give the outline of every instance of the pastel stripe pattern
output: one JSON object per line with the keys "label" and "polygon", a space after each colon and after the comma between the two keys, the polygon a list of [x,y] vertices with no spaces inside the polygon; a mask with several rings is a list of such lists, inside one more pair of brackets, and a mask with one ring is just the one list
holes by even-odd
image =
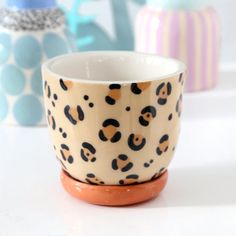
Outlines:
{"label": "pastel stripe pattern", "polygon": [[138,14],[135,27],[136,51],[141,52],[161,55],[176,58],[185,62],[188,68],[185,90],[189,92],[209,89],[215,86],[218,80],[219,62],[220,34],[220,25],[217,14],[214,9],[210,7],[203,10],[191,10],[186,11],[182,10],[161,10],[149,7],[144,7]]}

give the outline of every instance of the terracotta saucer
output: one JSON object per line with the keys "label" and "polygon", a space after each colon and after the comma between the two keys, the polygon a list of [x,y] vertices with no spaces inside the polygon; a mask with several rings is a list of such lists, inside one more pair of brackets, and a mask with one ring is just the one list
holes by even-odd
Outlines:
{"label": "terracotta saucer", "polygon": [[143,202],[151,199],[156,197],[164,188],[167,182],[168,176],[168,171],[164,172],[160,177],[151,181],[139,184],[134,185],[118,186],[109,186],[93,185],[81,182],[71,177],[63,170],[61,173],[61,181],[66,191],[73,196],[89,203],[97,205],[112,206],[121,206],[130,205]]}

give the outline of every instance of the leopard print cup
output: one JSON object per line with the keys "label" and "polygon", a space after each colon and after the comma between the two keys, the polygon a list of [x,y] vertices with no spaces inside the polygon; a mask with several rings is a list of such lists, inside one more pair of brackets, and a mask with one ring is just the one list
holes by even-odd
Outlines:
{"label": "leopard print cup", "polygon": [[55,58],[49,61],[43,65],[44,93],[46,111],[49,128],[57,158],[60,162],[63,169],[71,176],[77,180],[91,184],[102,185],[123,185],[134,184],[152,180],[162,174],[168,166],[175,152],[180,130],[180,119],[185,67],[182,63],[175,60],[131,52],[90,52],[72,54]]}

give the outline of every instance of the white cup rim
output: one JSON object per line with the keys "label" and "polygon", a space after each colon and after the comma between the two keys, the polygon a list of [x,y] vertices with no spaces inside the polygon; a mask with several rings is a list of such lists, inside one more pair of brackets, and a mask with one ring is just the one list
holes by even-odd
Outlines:
{"label": "white cup rim", "polygon": [[[171,58],[150,54],[128,51],[91,51],[89,52],[79,52],[67,54],[55,57],[43,63],[42,67],[42,71],[47,73],[55,78],[71,81],[75,83],[100,84],[121,84],[142,83],[160,80],[164,80],[173,77],[177,76],[186,71],[186,67],[185,64],[178,60]],[[140,75],[140,79],[114,79],[114,80],[86,78],[88,76],[75,76],[67,75],[71,72],[63,73],[59,71],[64,69],[61,67],[65,66],[65,69],[69,71],[68,68],[71,65],[66,65],[65,62],[70,62],[75,63],[76,59],[81,61],[79,62],[84,64],[80,67],[88,70],[89,64],[94,63],[102,63],[117,64],[111,60],[119,60],[119,63],[123,62],[123,66],[126,67],[126,71],[129,71],[129,65],[125,65],[127,64],[125,60],[128,60],[137,63],[132,65],[136,70],[134,74],[137,73],[136,75],[142,74],[141,63],[143,64],[143,70],[145,66],[146,72],[147,73],[143,72],[143,76]],[[167,72],[160,73],[155,75],[156,65],[164,67]],[[149,72],[152,68],[153,74]],[[128,76],[126,77],[131,77],[132,73]],[[168,69],[168,67],[172,67],[172,69]],[[73,65],[76,67],[76,64]]]}

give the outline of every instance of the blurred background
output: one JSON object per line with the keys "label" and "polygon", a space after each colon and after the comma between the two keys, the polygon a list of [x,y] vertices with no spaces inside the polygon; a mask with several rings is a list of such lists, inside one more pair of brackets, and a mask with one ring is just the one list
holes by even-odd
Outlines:
{"label": "blurred background", "polygon": [[[215,8],[220,16],[222,28],[222,38],[221,61],[221,67],[226,68],[232,68],[236,66],[236,23],[235,18],[236,0],[229,0],[225,1],[219,0],[211,0],[211,3]],[[114,39],[117,37],[114,29],[114,25],[116,20],[123,20],[121,19],[113,19],[117,17],[113,15],[117,14],[112,11],[112,3],[118,0],[94,0],[84,3],[80,6],[79,12],[84,15],[94,15],[96,22],[101,29],[105,30],[109,38]],[[120,0],[118,1],[123,3],[129,12],[130,21],[132,25],[133,25],[136,14],[140,7],[140,1],[128,0]],[[62,5],[66,5],[67,7],[71,7],[73,1],[69,0],[59,0],[58,2]]]}
{"label": "blurred background", "polygon": [[[89,1],[85,1],[80,6],[78,10],[81,15],[85,15],[94,16],[94,20],[99,28],[105,33],[105,37],[107,37],[112,40],[115,40],[118,36],[116,34],[114,27],[117,21],[123,21],[122,17],[118,17],[120,12],[114,12],[113,9],[114,9],[112,5],[116,4],[128,11],[128,15],[132,29],[136,15],[141,6],[146,0],[91,0]],[[229,69],[236,68],[236,25],[235,16],[236,0],[229,0],[225,1],[219,0],[211,0],[207,2],[209,2],[214,6],[221,19],[222,35],[221,58],[221,68],[225,69]],[[71,8],[74,1],[72,0],[58,0],[59,4],[68,8]],[[0,4],[1,6],[5,0],[0,0]],[[127,46],[123,45],[125,47]],[[83,49],[86,50],[86,48]]]}

